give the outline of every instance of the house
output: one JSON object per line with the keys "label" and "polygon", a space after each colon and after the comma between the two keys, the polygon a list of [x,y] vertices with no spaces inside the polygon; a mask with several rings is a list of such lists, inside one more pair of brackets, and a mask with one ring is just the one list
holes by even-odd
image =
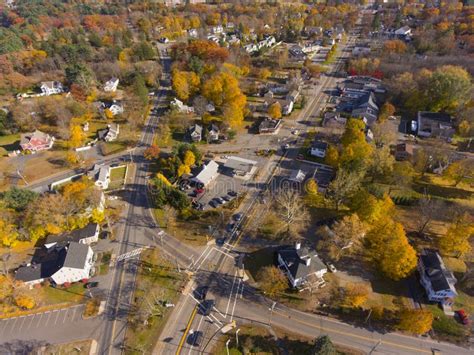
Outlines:
{"label": "house", "polygon": [[198,37],[198,33],[197,29],[189,29],[188,32],[188,36],[192,38],[196,38]]}
{"label": "house", "polygon": [[311,251],[307,248],[301,247],[301,243],[297,242],[294,246],[283,247],[277,251],[277,259],[278,267],[285,273],[288,278],[290,283],[293,288],[299,288],[305,285],[313,283],[315,281],[320,281],[325,273],[327,273],[327,268],[319,258],[316,252]]}
{"label": "house", "polygon": [[280,128],[281,124],[282,121],[278,119],[264,118],[260,123],[258,127],[259,133],[262,134],[269,134],[267,133],[273,134],[277,133]]}
{"label": "house", "polygon": [[218,127],[214,124],[212,124],[208,127],[207,132],[207,141],[210,142],[214,142],[219,140],[219,135],[220,131]]}
{"label": "house", "polygon": [[119,134],[120,129],[119,124],[112,123],[107,126],[108,127],[97,131],[99,141],[100,140],[103,140],[107,142],[110,142],[116,140]]}
{"label": "house", "polygon": [[293,110],[294,106],[294,101],[290,100],[284,100],[281,102],[282,110],[282,114],[285,115],[290,115]]}
{"label": "house", "polygon": [[286,96],[286,100],[295,102],[297,100],[300,95],[300,94],[299,90],[293,90]]}
{"label": "house", "polygon": [[412,33],[411,28],[408,26],[404,26],[394,31],[394,34],[399,37],[403,37],[410,36]]}
{"label": "house", "polygon": [[223,33],[224,29],[223,26],[219,25],[215,26],[214,25],[211,29],[211,32],[214,34],[219,34]]}
{"label": "house", "polygon": [[48,96],[56,94],[59,94],[64,92],[63,84],[57,81],[48,81],[46,82],[42,82],[40,88],[41,90],[43,95]]}
{"label": "house", "polygon": [[61,248],[67,246],[71,242],[75,242],[85,244],[90,244],[98,241],[99,234],[100,228],[99,224],[95,223],[89,223],[87,226],[73,230],[73,231],[56,235],[51,235],[47,237],[44,245],[47,249],[56,248]]}
{"label": "house", "polygon": [[120,102],[116,100],[111,100],[113,101],[106,101],[102,102],[100,101],[95,103],[95,105],[100,113],[104,113],[106,110],[110,112],[113,116],[124,113],[124,108]]}
{"label": "house", "polygon": [[400,143],[395,146],[394,152],[394,156],[397,161],[402,161],[409,160],[413,157],[414,151],[414,145],[405,143]]}
{"label": "house", "polygon": [[354,46],[352,53],[353,56],[366,56],[370,54],[371,50],[372,49],[368,46]]}
{"label": "house", "polygon": [[199,173],[194,177],[190,179],[193,182],[200,186],[204,187],[206,186],[215,179],[218,175],[218,170],[219,166],[215,161],[211,160],[210,161],[202,166]]}
{"label": "house", "polygon": [[202,139],[202,126],[195,124],[188,129],[188,133],[190,138],[192,142],[200,142]]}
{"label": "house", "polygon": [[104,190],[108,188],[110,181],[110,173],[111,169],[109,165],[106,165],[102,166],[98,169],[97,178],[95,182],[95,185]]}
{"label": "house", "polygon": [[115,92],[117,89],[119,83],[119,79],[115,77],[113,77],[105,83],[104,87],[104,91],[107,92]]}
{"label": "house", "polygon": [[363,119],[367,126],[372,126],[378,118],[379,108],[376,102],[375,95],[371,92],[359,98],[354,104],[352,111],[352,116],[354,117]]}
{"label": "house", "polygon": [[41,255],[40,260],[35,261],[24,266],[19,267],[15,273],[15,279],[24,282],[26,285],[31,286],[50,279],[58,285],[75,282],[90,278],[93,271],[94,255],[92,249],[88,245],[71,241],[68,245],[62,248],[54,249]]}
{"label": "house", "polygon": [[449,139],[453,137],[455,130],[453,125],[453,121],[450,115],[446,113],[437,112],[439,113],[431,112],[419,111],[417,115],[417,132],[418,136],[423,137],[427,137],[436,138],[436,137]]}
{"label": "house", "polygon": [[449,306],[452,305],[457,294],[456,290],[454,285],[457,281],[452,272],[446,268],[440,255],[436,251],[432,250],[424,249],[419,257],[418,264],[418,269],[420,276],[420,282],[427,294],[429,301],[436,302]]}
{"label": "house", "polygon": [[326,156],[326,152],[328,147],[328,144],[317,139],[315,139],[312,144],[310,150],[310,151],[311,156],[320,157],[318,158],[323,158]]}
{"label": "house", "polygon": [[258,51],[258,48],[256,44],[250,43],[252,44],[248,44],[244,46],[245,51],[250,54],[254,52]]}
{"label": "house", "polygon": [[171,102],[170,104],[171,108],[176,109],[178,112],[183,113],[190,113],[194,112],[194,108],[184,104],[183,102],[176,98],[174,98]]}
{"label": "house", "polygon": [[55,138],[49,135],[38,130],[35,131],[30,133],[21,134],[20,143],[22,150],[27,150],[32,152],[36,152],[44,150],[52,149],[55,139]]}
{"label": "house", "polygon": [[90,246],[80,243],[72,242],[66,247],[62,249],[65,250],[65,257],[60,259],[60,268],[55,273],[51,275],[51,279],[58,285],[61,285],[65,283],[70,283],[88,279],[92,276],[91,272],[93,271],[93,252]]}
{"label": "house", "polygon": [[244,178],[248,178],[252,176],[256,170],[257,161],[242,158],[234,156],[230,156],[227,160],[224,165],[224,169],[229,171],[234,176],[239,176]]}
{"label": "house", "polygon": [[299,170],[293,170],[290,175],[288,179],[289,180],[293,182],[299,183],[303,183],[306,177],[306,175],[303,171],[298,169]]}
{"label": "house", "polygon": [[303,52],[303,48],[301,46],[297,45],[292,45],[288,50],[289,54],[294,58],[297,60],[303,60],[306,58],[306,54]]}
{"label": "house", "polygon": [[331,128],[343,130],[346,124],[347,120],[347,118],[343,117],[337,112],[325,112],[323,116],[323,119],[322,126],[327,128]]}

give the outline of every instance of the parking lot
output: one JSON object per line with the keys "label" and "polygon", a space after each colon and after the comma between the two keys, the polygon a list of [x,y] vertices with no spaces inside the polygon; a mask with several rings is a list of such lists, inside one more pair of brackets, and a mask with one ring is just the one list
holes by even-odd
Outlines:
{"label": "parking lot", "polygon": [[0,339],[5,340],[18,338],[19,334],[29,333],[33,333],[37,330],[51,329],[57,327],[61,328],[64,324],[82,320],[82,316],[84,305],[77,305],[68,308],[43,312],[30,315],[22,316],[0,320]]}

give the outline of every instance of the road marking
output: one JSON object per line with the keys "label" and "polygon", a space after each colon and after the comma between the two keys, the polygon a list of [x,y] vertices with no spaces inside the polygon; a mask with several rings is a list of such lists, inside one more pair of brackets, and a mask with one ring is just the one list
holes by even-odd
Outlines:
{"label": "road marking", "polygon": [[54,313],[49,313],[48,315],[48,319],[47,319],[45,324],[43,325],[46,326],[47,326],[48,323],[53,314]]}
{"label": "road marking", "polygon": [[226,317],[214,306],[213,305],[213,309],[219,313],[220,316],[221,314],[221,318],[222,316],[225,320]]}
{"label": "road marking", "polygon": [[20,318],[16,317],[14,318],[14,322],[10,329],[11,331],[12,333],[13,331],[15,326],[17,321],[18,321],[18,319]]}
{"label": "road marking", "polygon": [[[195,331],[199,331],[200,328],[203,320],[204,318],[205,317],[201,317],[199,322]],[[188,353],[188,355],[190,355],[191,354],[193,350],[194,350],[192,346],[191,345]]]}
{"label": "road marking", "polygon": [[196,271],[200,270],[203,264],[212,252],[214,250],[211,248],[205,257],[201,262],[199,266],[194,269],[194,271]]}
{"label": "road marking", "polygon": [[232,256],[232,255],[225,252],[219,249],[215,248],[212,248],[215,250],[225,255],[226,256],[231,257],[229,258],[234,258],[234,256]]}
{"label": "road marking", "polygon": [[31,320],[27,328],[25,329],[28,330],[30,328],[33,323],[33,322],[35,319],[34,315],[33,317],[32,315]]}
{"label": "road marking", "polygon": [[71,321],[74,321],[74,318],[77,311],[77,308],[74,308],[73,313],[71,319]]}
{"label": "road marking", "polygon": [[188,321],[188,323],[181,339],[178,346],[177,350],[175,354],[178,355],[181,353],[181,350],[186,339],[187,335],[189,331],[193,321],[197,313],[198,307],[199,306],[195,306]]}
{"label": "road marking", "polygon": [[54,324],[56,324],[58,319],[61,312],[58,312],[56,316],[56,318]]}
{"label": "road marking", "polygon": [[225,313],[225,318],[227,318],[228,312],[228,311],[230,304],[232,296],[235,283],[236,280],[237,270],[235,272],[233,281],[230,294],[229,297]]}
{"label": "road marking", "polygon": [[21,330],[26,320],[24,317],[25,316],[20,316],[21,320],[21,323],[19,327],[18,331],[22,331]]}
{"label": "road marking", "polygon": [[237,300],[242,279],[239,278],[239,283],[238,283],[236,291],[234,297],[234,302],[231,314],[230,322],[232,322],[234,313]]}
{"label": "road marking", "polygon": [[[220,320],[219,321],[217,317],[211,314],[209,314],[211,315],[207,317],[212,321],[214,321],[214,320],[220,324],[222,325],[222,322]],[[213,319],[210,318],[212,317]]]}
{"label": "road marking", "polygon": [[189,269],[192,265],[196,265],[201,259],[205,253],[206,253],[210,246],[208,245],[207,245],[203,252],[200,254],[198,258],[195,262],[191,261],[190,265],[188,267]]}
{"label": "road marking", "polygon": [[[273,314],[277,314],[281,316],[292,320],[292,322],[296,322],[321,331],[325,331],[326,333],[331,332],[349,337],[360,339],[377,343],[380,339],[373,339],[373,338],[355,334],[353,334],[347,331],[340,331],[335,329],[322,326],[318,326],[317,324],[311,323],[293,318],[279,312],[274,311]],[[380,345],[385,344],[395,347],[416,351],[421,353],[425,353],[432,354],[431,351],[424,350],[391,342],[382,340],[381,341]]]}

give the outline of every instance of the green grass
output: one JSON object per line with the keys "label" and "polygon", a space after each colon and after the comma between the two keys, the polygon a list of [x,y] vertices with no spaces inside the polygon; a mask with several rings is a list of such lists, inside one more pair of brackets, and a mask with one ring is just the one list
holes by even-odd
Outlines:
{"label": "green grass", "polygon": [[125,180],[127,168],[127,166],[119,166],[121,167],[112,168],[110,172],[110,183],[108,189],[110,190],[117,189],[121,187],[125,184]]}
{"label": "green grass", "polygon": [[[176,267],[155,249],[143,252],[140,260],[141,264],[139,270],[136,283],[136,289],[134,295],[133,309],[138,310],[148,306],[147,300],[153,305],[155,297],[160,302],[167,302],[176,304],[180,294],[180,290],[186,281],[185,276],[177,272]],[[127,353],[132,354],[141,354],[143,349],[146,353],[151,353],[155,345],[161,331],[173,309],[164,307],[157,304],[155,308],[162,314],[150,316],[146,319],[140,318],[140,312],[132,312],[129,317],[129,327],[127,327],[126,340]]]}
{"label": "green grass", "polygon": [[442,310],[436,305],[428,305],[427,307],[433,314],[435,318],[433,322],[433,329],[437,336],[448,339],[452,341],[460,341],[465,335],[466,331],[463,325],[460,324],[455,318],[450,316],[446,316]]}
{"label": "green grass", "polygon": [[10,135],[0,136],[0,156],[6,156],[9,152],[20,149],[19,143],[20,141],[20,134],[14,134]]}
{"label": "green grass", "polygon": [[264,267],[273,265],[273,261],[275,249],[273,248],[264,248],[249,254],[245,259],[245,267],[252,277],[255,280],[259,271]]}
{"label": "green grass", "polygon": [[127,145],[126,146],[125,142],[111,142],[107,143],[104,143],[103,150],[105,156],[117,153],[126,149]]}
{"label": "green grass", "polygon": [[42,288],[44,295],[44,300],[47,304],[68,303],[76,303],[81,301],[84,297],[86,290],[83,283],[76,283],[67,288],[54,288],[50,286]]}

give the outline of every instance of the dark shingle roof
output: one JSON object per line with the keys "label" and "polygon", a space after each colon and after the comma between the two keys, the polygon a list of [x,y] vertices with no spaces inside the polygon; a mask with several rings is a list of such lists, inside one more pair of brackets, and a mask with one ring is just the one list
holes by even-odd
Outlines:
{"label": "dark shingle roof", "polygon": [[[298,250],[293,246],[285,247],[278,251],[279,254],[284,261],[288,267],[289,271],[292,275],[294,279],[304,278],[321,270],[327,269],[323,262],[319,258],[315,252],[313,252],[308,249],[303,247]],[[310,257],[311,259],[310,266],[306,265],[305,258]]]}
{"label": "dark shingle roof", "polygon": [[69,267],[74,268],[83,269],[87,259],[87,255],[89,250],[89,247],[90,246],[74,242],[71,242],[67,249],[67,253],[66,257],[64,261],[64,267]]}
{"label": "dark shingle roof", "polygon": [[446,290],[450,288],[450,287],[445,270],[442,266],[439,258],[437,252],[427,251],[421,255],[421,260],[424,266],[426,274],[430,280],[434,291]]}
{"label": "dark shingle roof", "polygon": [[452,123],[452,119],[450,115],[446,113],[436,112],[419,111],[419,116],[421,119],[425,119],[446,123]]}
{"label": "dark shingle roof", "polygon": [[45,244],[59,243],[61,246],[65,246],[71,242],[78,242],[83,239],[91,237],[95,235],[98,225],[97,223],[91,223],[83,228],[77,229],[72,231],[68,233],[64,233],[59,235],[52,235],[48,236]]}
{"label": "dark shingle roof", "polygon": [[25,266],[20,267],[16,272],[15,277],[18,280],[26,282],[42,279],[49,278],[63,266],[64,261],[66,257],[66,249],[61,249],[61,250],[48,254],[48,258],[40,263],[32,263],[31,265]]}

